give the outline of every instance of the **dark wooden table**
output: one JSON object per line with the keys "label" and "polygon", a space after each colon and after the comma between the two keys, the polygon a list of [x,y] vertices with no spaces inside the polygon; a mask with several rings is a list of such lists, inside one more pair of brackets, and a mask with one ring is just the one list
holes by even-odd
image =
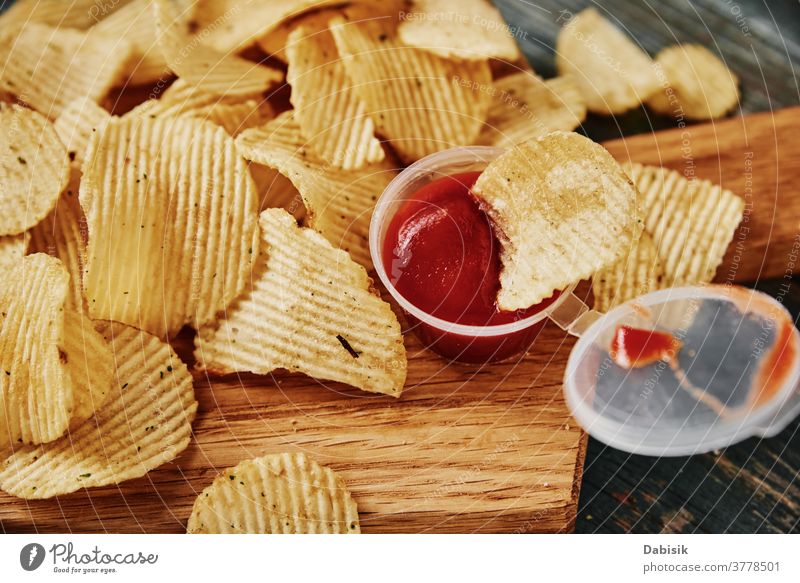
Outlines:
{"label": "dark wooden table", "polygon": [[[602,532],[733,532],[800,532],[800,422],[796,421],[775,439],[752,439],[714,453],[682,458],[656,458],[626,454],[590,440],[585,466],[576,531],[581,533]],[[546,77],[554,75],[554,46],[563,9],[575,13],[591,4],[626,30],[651,56],[667,45],[683,42],[702,43],[721,55],[741,81],[742,113],[773,110],[799,103],[797,66],[800,61],[800,4],[795,0],[601,0],[597,1],[495,0],[508,22],[518,30],[518,41],[537,73]],[[590,138],[600,141],[671,127],[671,119],[655,116],[642,109],[611,119],[591,115],[582,129]],[[796,319],[800,313],[800,288],[796,280],[784,301]],[[751,285],[772,294],[778,293],[778,282],[760,281]]]}

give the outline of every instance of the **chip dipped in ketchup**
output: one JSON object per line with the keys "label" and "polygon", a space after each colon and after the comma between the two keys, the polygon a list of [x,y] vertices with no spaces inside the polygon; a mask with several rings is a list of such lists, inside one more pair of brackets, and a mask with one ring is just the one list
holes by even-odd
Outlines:
{"label": "chip dipped in ketchup", "polygon": [[385,232],[382,248],[382,263],[389,280],[399,294],[414,306],[429,315],[449,323],[483,328],[481,335],[461,334],[431,326],[409,314],[414,330],[428,346],[451,359],[472,362],[484,362],[504,359],[527,349],[544,323],[544,318],[537,321],[538,325],[503,333],[491,334],[492,327],[521,322],[539,314],[555,301],[558,294],[531,308],[511,312],[499,310],[496,303],[501,268],[499,243],[490,221],[470,191],[481,173],[476,171],[451,174],[432,180],[408,196],[400,203]]}

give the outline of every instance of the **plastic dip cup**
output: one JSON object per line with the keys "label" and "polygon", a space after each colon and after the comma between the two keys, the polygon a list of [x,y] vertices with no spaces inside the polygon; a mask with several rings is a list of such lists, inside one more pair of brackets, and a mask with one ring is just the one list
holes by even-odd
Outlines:
{"label": "plastic dip cup", "polygon": [[418,161],[401,172],[388,186],[376,204],[370,227],[370,251],[374,266],[380,280],[406,315],[411,329],[426,347],[451,360],[474,363],[494,362],[506,359],[525,351],[529,348],[550,316],[570,297],[574,285],[558,294],[541,310],[523,319],[505,324],[480,326],[460,324],[444,320],[423,311],[400,294],[387,270],[382,253],[385,239],[389,226],[395,214],[407,200],[423,187],[438,179],[455,174],[484,170],[489,163],[505,151],[499,148],[472,146],[452,149],[433,154]]}

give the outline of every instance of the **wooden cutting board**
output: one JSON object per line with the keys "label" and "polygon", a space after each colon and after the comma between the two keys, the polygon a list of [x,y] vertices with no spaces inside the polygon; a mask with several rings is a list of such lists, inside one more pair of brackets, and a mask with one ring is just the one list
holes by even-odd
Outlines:
{"label": "wooden cutting board", "polygon": [[[303,376],[279,374],[267,378],[248,375],[209,379],[197,374],[194,385],[200,405],[191,445],[178,459],[138,480],[43,501],[24,501],[0,494],[0,524],[4,532],[183,532],[196,495],[224,468],[245,459],[272,452],[302,450],[342,473],[358,502],[363,532],[568,532],[574,526],[587,437],[570,418],[561,393],[562,372],[574,341],[553,325],[546,326],[529,355],[510,363],[482,366],[450,364],[424,349],[408,335],[409,371],[407,387],[401,399],[370,395],[341,386],[324,386]],[[789,158],[800,148],[800,108],[620,140],[605,145],[622,161],[629,159],[668,166],[719,182],[748,199],[749,218],[741,245],[732,251],[718,275],[744,281],[767,276],[782,277],[797,239],[800,214],[800,163]],[[185,337],[178,348],[182,357],[190,359],[190,338]]]}

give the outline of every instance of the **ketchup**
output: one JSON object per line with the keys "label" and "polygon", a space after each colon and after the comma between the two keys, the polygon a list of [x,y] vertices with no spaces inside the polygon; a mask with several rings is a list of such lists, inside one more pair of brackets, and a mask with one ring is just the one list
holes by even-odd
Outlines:
{"label": "ketchup", "polygon": [[615,363],[623,368],[628,369],[644,367],[659,361],[663,361],[671,363],[675,362],[677,354],[683,346],[682,342],[669,333],[642,329],[621,325],[616,330],[612,340],[610,354]]}
{"label": "ketchup", "polygon": [[[518,311],[500,311],[496,304],[501,266],[500,247],[489,220],[470,191],[481,172],[464,172],[437,179],[424,186],[403,203],[390,222],[383,245],[382,257],[387,274],[398,292],[413,305],[430,315],[452,323],[476,326],[491,326],[505,324],[527,318],[541,311],[556,299],[557,294],[537,305]],[[519,333],[478,338],[447,333],[415,320],[417,334],[435,350],[451,358],[474,362],[500,359],[525,348]]]}

